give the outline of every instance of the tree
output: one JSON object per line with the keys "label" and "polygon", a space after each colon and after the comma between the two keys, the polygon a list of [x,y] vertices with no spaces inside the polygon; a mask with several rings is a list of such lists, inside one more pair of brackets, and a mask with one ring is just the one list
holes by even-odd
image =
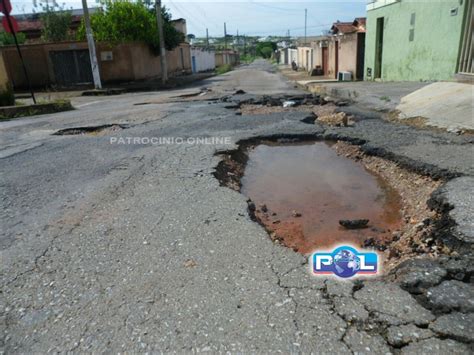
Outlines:
{"label": "tree", "polygon": [[[159,53],[159,39],[157,27],[156,14],[151,4],[140,1],[136,2],[132,2],[127,0],[107,0],[102,3],[102,10],[91,15],[91,26],[94,33],[94,38],[100,42],[120,43],[138,41],[147,43],[155,53]],[[167,50],[171,50],[179,45],[184,39],[184,34],[176,30],[171,22],[171,16],[167,10],[163,7],[162,12],[164,23],[163,28],[165,40],[165,46]],[[82,23],[78,30],[77,36],[80,41],[86,38],[84,23]]]}
{"label": "tree", "polygon": [[264,47],[260,49],[260,55],[264,58],[270,58],[273,52],[272,48],[270,47]]}
{"label": "tree", "polygon": [[270,58],[272,54],[277,48],[277,44],[274,42],[261,42],[256,45],[256,55],[265,58]]}
{"label": "tree", "polygon": [[40,16],[41,21],[43,25],[42,33],[42,37],[44,41],[51,42],[57,42],[66,40],[70,38],[69,30],[72,20],[72,16],[71,12],[66,10],[62,7],[53,2],[52,6],[47,3],[42,6],[43,12]]}
{"label": "tree", "polygon": [[[0,46],[13,45],[15,44],[13,35],[9,33],[5,32],[0,32]],[[26,40],[26,36],[23,32],[20,32],[16,33],[17,40],[19,44],[23,44]]]}

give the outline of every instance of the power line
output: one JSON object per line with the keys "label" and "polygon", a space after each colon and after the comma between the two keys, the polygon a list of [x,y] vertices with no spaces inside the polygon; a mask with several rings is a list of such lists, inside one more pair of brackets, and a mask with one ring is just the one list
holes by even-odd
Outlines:
{"label": "power line", "polygon": [[[209,22],[210,22],[208,18],[198,19],[192,11],[188,10],[185,6],[181,7],[182,6],[177,4],[179,3],[171,0],[168,0],[171,5],[180,13],[181,17],[185,18],[187,21],[189,18],[189,22],[195,27],[203,31],[205,31],[207,25],[208,28]],[[220,30],[220,26],[219,26],[215,23],[210,23],[215,28],[216,32]],[[193,3],[197,9],[200,9],[197,3]],[[203,13],[202,9],[200,12]]]}
{"label": "power line", "polygon": [[[281,32],[282,30],[283,29],[279,28],[278,29],[262,31],[248,32],[244,33],[247,35],[250,35],[255,34],[253,35],[264,34],[273,33],[277,32]],[[307,29],[318,28],[327,27],[332,25],[332,23],[328,24],[323,24],[315,26],[307,26]],[[303,27],[300,27],[290,28],[285,31],[294,31],[303,30],[305,29],[304,25]]]}
{"label": "power line", "polygon": [[175,9],[176,10],[180,13],[180,17],[184,18],[191,23],[195,25],[195,27],[200,27],[200,21],[195,22],[195,19],[182,9],[181,6],[178,6],[177,3],[173,2],[174,1],[169,0],[169,3],[172,4]]}
{"label": "power line", "polygon": [[297,12],[301,12],[301,9],[284,8],[278,7],[271,5],[267,5],[266,3],[262,3],[253,1],[250,1],[250,4],[260,6],[269,9],[281,11],[287,12],[290,11]]}

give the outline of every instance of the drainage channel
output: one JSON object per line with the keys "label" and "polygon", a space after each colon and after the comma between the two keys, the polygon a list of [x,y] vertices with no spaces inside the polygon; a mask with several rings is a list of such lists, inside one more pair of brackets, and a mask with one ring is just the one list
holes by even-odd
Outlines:
{"label": "drainage channel", "polygon": [[280,142],[264,141],[240,144],[240,149],[225,154],[215,173],[221,184],[239,191],[249,198],[249,210],[251,217],[264,226],[272,239],[300,253],[307,254],[316,249],[328,249],[337,244],[349,243],[357,246],[374,248],[386,253],[389,258],[416,253],[428,253],[432,251],[425,241],[435,214],[426,207],[426,201],[440,183],[404,170],[393,163],[376,157],[364,157],[358,147],[342,142],[326,141]]}

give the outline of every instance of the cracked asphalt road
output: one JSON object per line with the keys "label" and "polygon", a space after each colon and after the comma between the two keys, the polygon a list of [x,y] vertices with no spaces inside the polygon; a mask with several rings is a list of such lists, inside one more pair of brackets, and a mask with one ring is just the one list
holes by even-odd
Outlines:
{"label": "cracked asphalt road", "polygon": [[[237,116],[224,102],[179,100],[174,97],[195,92],[195,88],[166,92],[130,94],[113,97],[75,99],[76,111],[0,123],[1,202],[2,206],[0,245],[2,249],[1,346],[4,353],[62,352],[231,351],[318,353],[472,353],[473,334],[472,241],[469,214],[472,204],[459,191],[473,192],[473,138],[418,130],[373,119],[360,120],[354,128],[330,128],[302,123],[305,113],[283,113],[253,116]],[[308,274],[305,257],[272,243],[263,228],[248,218],[246,197],[220,185],[212,174],[220,159],[214,153],[236,148],[235,142],[253,137],[280,135],[342,136],[365,142],[364,148],[376,154],[388,151],[389,157],[417,170],[453,178],[437,198],[439,205],[462,206],[460,225],[454,224],[453,239],[461,232],[465,253],[461,258],[431,261],[440,271],[420,284],[417,272],[425,273],[424,265],[410,265],[399,283],[376,281],[357,283],[315,279]],[[248,94],[232,97],[238,101],[253,95],[299,93],[265,62],[258,62],[200,84],[222,97],[243,88]],[[110,144],[110,137],[230,137],[232,145],[140,145]],[[79,135],[52,136],[59,129],[116,123],[130,127],[104,136]],[[456,175],[464,175],[457,184]]]}

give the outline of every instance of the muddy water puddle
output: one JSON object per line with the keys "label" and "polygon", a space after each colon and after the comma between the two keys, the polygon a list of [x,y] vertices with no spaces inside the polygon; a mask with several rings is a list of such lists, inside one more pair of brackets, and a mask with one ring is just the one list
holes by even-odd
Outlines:
{"label": "muddy water puddle", "polygon": [[[362,246],[367,239],[374,238],[381,242],[391,240],[393,231],[401,226],[401,200],[398,194],[378,176],[366,170],[361,164],[337,154],[331,147],[331,143],[323,142],[289,144],[265,143],[252,148],[248,153],[248,159],[244,175],[241,180],[241,192],[252,200],[256,207],[255,216],[267,229],[274,239],[278,239],[285,245],[302,253],[309,253],[317,248],[329,247],[341,243],[350,243]],[[356,219],[369,219],[368,227],[361,229],[346,229],[339,224],[339,220],[354,220]]]}

